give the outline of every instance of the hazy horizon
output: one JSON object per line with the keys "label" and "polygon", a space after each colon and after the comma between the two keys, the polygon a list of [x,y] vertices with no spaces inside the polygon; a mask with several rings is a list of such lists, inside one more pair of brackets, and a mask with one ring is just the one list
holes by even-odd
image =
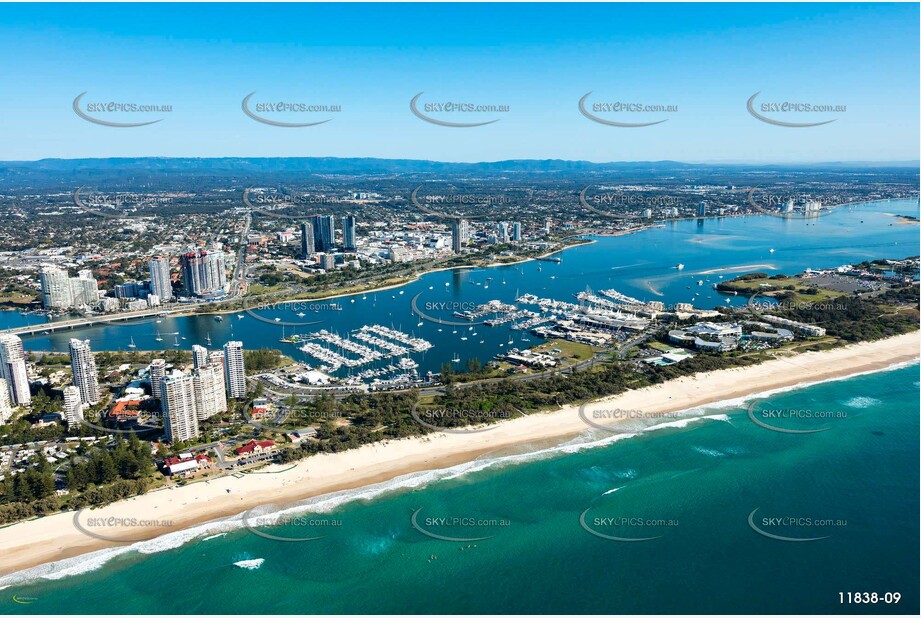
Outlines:
{"label": "hazy horizon", "polygon": [[87,161],[153,159],[165,160],[182,159],[216,160],[233,159],[314,159],[395,161],[412,161],[462,165],[493,164],[507,162],[545,162],[586,163],[595,165],[642,164],[672,164],[705,166],[710,165],[794,166],[815,166],[830,165],[853,166],[881,166],[910,167],[921,165],[921,159],[907,160],[828,160],[806,161],[756,161],[734,160],[704,160],[700,161],[667,159],[621,160],[600,160],[551,158],[521,158],[484,160],[449,160],[401,157],[353,156],[263,156],[241,155],[199,156],[181,156],[136,155],[132,156],[68,157],[44,157],[36,159],[20,159],[0,160],[0,164],[21,164],[40,163],[44,161]]}

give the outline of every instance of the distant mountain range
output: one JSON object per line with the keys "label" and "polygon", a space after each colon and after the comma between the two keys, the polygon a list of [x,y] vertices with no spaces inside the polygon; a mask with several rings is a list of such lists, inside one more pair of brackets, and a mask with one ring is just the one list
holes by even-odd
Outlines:
{"label": "distant mountain range", "polygon": [[0,161],[0,173],[33,172],[87,172],[92,171],[151,172],[248,173],[264,173],[291,172],[321,174],[377,174],[444,173],[465,174],[584,172],[649,171],[661,172],[668,171],[714,169],[817,170],[919,168],[919,161],[871,162],[838,162],[791,164],[725,163],[687,163],[672,161],[615,162],[601,163],[552,159],[540,160],[522,159],[472,163],[403,159],[356,158],[256,158],[252,157],[196,158],[139,157],[135,158],[46,159],[35,161]]}

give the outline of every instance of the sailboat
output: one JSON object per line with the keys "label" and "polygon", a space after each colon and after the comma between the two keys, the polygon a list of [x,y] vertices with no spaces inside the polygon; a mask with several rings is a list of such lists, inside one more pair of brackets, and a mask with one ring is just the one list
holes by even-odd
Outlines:
{"label": "sailboat", "polygon": [[211,332],[207,333],[205,340],[208,346],[209,344],[209,347],[212,343],[212,341],[210,337],[210,333]]}
{"label": "sailboat", "polygon": [[155,339],[157,341],[162,341],[163,339],[158,329],[157,331],[157,335]]}
{"label": "sailboat", "polygon": [[133,337],[131,337],[130,342],[128,345],[129,348],[133,348],[132,349],[137,347],[134,342],[133,339]]}
{"label": "sailboat", "polygon": [[455,353],[451,360],[453,362],[460,362],[459,354]]}
{"label": "sailboat", "polygon": [[175,336],[175,341],[173,345],[174,347],[178,347],[179,346],[178,335]]}

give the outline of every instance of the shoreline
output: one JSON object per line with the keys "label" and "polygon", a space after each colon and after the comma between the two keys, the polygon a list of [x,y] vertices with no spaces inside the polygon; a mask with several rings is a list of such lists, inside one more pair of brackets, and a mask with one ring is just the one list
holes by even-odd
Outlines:
{"label": "shoreline", "polygon": [[[407,286],[431,274],[454,270],[488,268],[517,265],[533,261],[537,261],[579,246],[595,244],[595,239],[569,244],[537,256],[525,257],[508,262],[495,262],[488,264],[468,264],[435,268],[408,275],[404,281],[380,286],[371,285],[357,290],[344,293],[340,292],[332,292],[327,295],[316,297],[301,297],[295,296],[277,301],[272,304],[282,304],[302,301],[319,302],[349,298],[355,296],[392,290]],[[215,309],[197,312],[194,308],[202,305],[194,305],[189,308],[166,310],[166,318],[180,318],[200,316],[221,316],[253,310],[243,306],[229,309]],[[161,317],[158,313],[134,318],[129,317],[124,320],[127,324],[115,324],[119,326],[131,326],[135,320],[140,321]],[[0,311],[23,312],[23,307],[0,307]],[[79,328],[93,328],[100,325],[105,326],[115,323],[101,321]],[[609,235],[614,236],[646,230],[647,226],[636,230],[630,230]],[[221,301],[220,304],[237,301],[243,301],[248,297],[244,295],[232,301]],[[21,326],[5,330],[16,335],[16,330]],[[41,333],[19,335],[25,337],[33,337]],[[27,325],[23,327],[30,327],[35,325]],[[80,317],[73,320],[79,321]]]}
{"label": "shoreline", "polygon": [[[265,469],[279,474],[249,474],[242,477],[226,476],[156,491],[96,509],[82,516],[157,519],[172,524],[155,528],[108,528],[100,533],[126,542],[112,542],[90,537],[75,528],[73,510],[13,524],[0,529],[0,552],[4,557],[1,576],[108,548],[128,547],[133,542],[148,540],[238,514],[264,504],[289,504],[327,494],[364,487],[416,472],[438,470],[469,462],[488,454],[538,443],[561,442],[584,433],[592,428],[580,417],[578,405],[568,405],[558,410],[533,414],[499,423],[484,432],[461,434],[436,433],[421,437],[377,443],[338,453],[311,456],[294,464],[272,465]],[[642,410],[647,420],[677,420],[696,417],[691,412],[697,408],[786,389],[873,372],[918,359],[921,332],[916,332],[824,351],[781,356],[757,365],[702,373],[592,401],[584,406],[587,411],[612,408]]]}
{"label": "shoreline", "polygon": [[[533,257],[527,257],[507,262],[476,265],[472,264],[435,268],[408,275],[405,281],[377,287],[373,285],[345,293],[333,293],[317,297],[294,297],[276,301],[276,304],[301,301],[322,302],[347,298],[368,293],[373,293],[400,288],[420,280],[429,274],[453,270],[466,269],[489,268],[503,266],[512,266],[533,261],[537,261],[567,250],[596,243],[596,239],[586,238],[581,242],[575,242]],[[662,227],[667,223],[690,221],[702,218],[706,219],[743,218],[749,216],[770,216],[764,213],[742,213],[738,214],[710,215],[703,217],[686,217],[664,220],[629,229],[606,232],[590,230],[582,234],[564,237],[564,239],[592,236],[601,237],[615,237],[634,234]],[[200,312],[189,309],[177,309],[168,312],[167,318],[180,318],[202,316],[214,316],[245,312],[245,306],[228,309],[214,309]],[[882,199],[836,204],[833,208],[845,206],[872,206],[893,201],[911,201],[911,198],[882,198]],[[21,312],[24,307],[0,307],[0,312],[9,311]],[[153,315],[136,318],[138,321],[159,316]],[[19,327],[5,329],[13,334]],[[902,221],[901,224],[919,223],[916,221]],[[90,328],[109,323],[89,324]],[[33,337],[41,333],[34,333],[22,337]],[[245,300],[246,295],[234,300]],[[903,217],[903,215],[890,215],[896,217]]]}

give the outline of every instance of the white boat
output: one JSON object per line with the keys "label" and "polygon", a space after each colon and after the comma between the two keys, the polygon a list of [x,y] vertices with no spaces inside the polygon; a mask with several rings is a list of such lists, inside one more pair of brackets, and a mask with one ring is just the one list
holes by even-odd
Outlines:
{"label": "white boat", "polygon": [[244,317],[244,315],[242,314],[237,314],[237,318],[239,319],[243,319]]}
{"label": "white boat", "polygon": [[678,264],[677,264],[675,268],[678,270],[683,270],[684,268],[684,264],[680,263]]}
{"label": "white boat", "polygon": [[417,327],[421,327],[423,326],[423,322],[421,320],[417,325]]}
{"label": "white boat", "polygon": [[255,570],[261,567],[264,561],[263,557],[257,559],[243,560],[233,563],[237,567],[249,570]]}
{"label": "white boat", "polygon": [[775,251],[774,247],[773,249],[772,247],[769,251],[770,253],[774,253]]}
{"label": "white boat", "polygon": [[305,317],[306,314],[303,312],[298,312],[297,315],[299,317]]}
{"label": "white boat", "polygon": [[451,360],[453,362],[460,362],[460,360],[459,355],[455,353]]}
{"label": "white boat", "polygon": [[162,336],[161,336],[159,331],[157,331],[157,335],[155,339],[157,341],[161,341],[163,340]]}
{"label": "white boat", "polygon": [[128,345],[129,348],[134,348],[138,347],[134,344],[133,337],[130,339],[130,343]]}
{"label": "white boat", "polygon": [[460,338],[462,339],[460,340],[465,341],[469,339],[465,336]]}

